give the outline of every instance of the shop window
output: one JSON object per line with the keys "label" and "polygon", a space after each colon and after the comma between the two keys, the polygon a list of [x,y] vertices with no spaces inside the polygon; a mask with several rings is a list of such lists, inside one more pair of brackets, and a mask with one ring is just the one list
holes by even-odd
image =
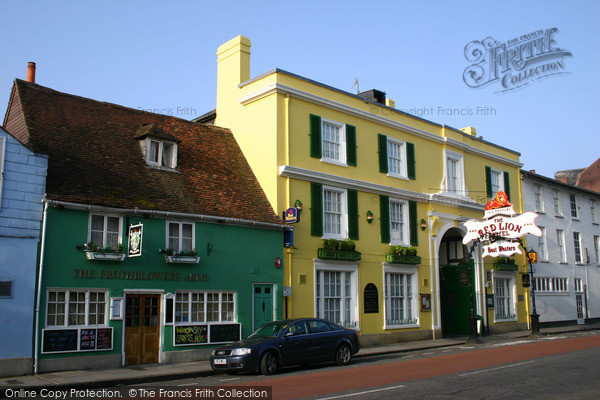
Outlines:
{"label": "shop window", "polygon": [[177,292],[175,295],[175,318],[174,320],[176,324],[182,324],[198,322],[235,322],[235,292],[203,292],[187,291],[185,292]]}
{"label": "shop window", "polygon": [[46,324],[48,327],[53,326],[81,326],[106,325],[107,295],[107,291],[68,289],[70,290],[48,290],[47,295],[47,301]]}

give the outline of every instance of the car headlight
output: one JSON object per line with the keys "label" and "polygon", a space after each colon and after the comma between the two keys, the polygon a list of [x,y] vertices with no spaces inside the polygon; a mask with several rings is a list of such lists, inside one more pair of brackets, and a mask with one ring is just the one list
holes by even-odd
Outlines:
{"label": "car headlight", "polygon": [[233,350],[231,354],[233,356],[237,356],[246,355],[251,353],[251,349],[249,348],[237,348]]}

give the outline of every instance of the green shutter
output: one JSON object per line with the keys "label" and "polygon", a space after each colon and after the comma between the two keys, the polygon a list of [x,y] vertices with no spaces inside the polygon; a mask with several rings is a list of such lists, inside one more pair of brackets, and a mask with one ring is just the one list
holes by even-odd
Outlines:
{"label": "green shutter", "polygon": [[503,172],[504,180],[504,190],[507,195],[509,202],[511,197],[510,190],[510,184],[509,173],[505,171]]}
{"label": "green shutter", "polygon": [[492,194],[492,184],[491,171],[491,167],[487,166],[485,168],[486,189],[487,197],[489,198],[493,198],[494,194],[493,192]]}
{"label": "green shutter", "polygon": [[418,225],[419,227],[417,212],[417,203],[414,201],[409,201],[409,216],[410,238],[410,242],[411,246],[418,246]]}
{"label": "green shutter", "polygon": [[416,179],[415,155],[414,148],[414,144],[412,143],[407,142],[406,144],[407,160],[407,170],[408,178],[414,180]]}
{"label": "green shutter", "polygon": [[347,193],[348,213],[348,234],[350,239],[357,240],[359,239],[359,232],[358,209],[358,194],[356,190],[347,189]]}
{"label": "green shutter", "polygon": [[388,173],[388,168],[387,145],[387,135],[378,134],[378,139],[379,161],[379,171],[383,173]]}
{"label": "green shutter", "polygon": [[318,183],[311,183],[311,236],[323,236],[323,192],[322,185]]}
{"label": "green shutter", "polygon": [[321,117],[316,115],[310,114],[310,157],[320,158],[322,157],[321,136]]}
{"label": "green shutter", "polygon": [[389,209],[389,197],[387,196],[380,195],[380,221],[381,243],[390,243],[390,232]]}
{"label": "green shutter", "polygon": [[356,138],[356,127],[351,125],[346,124],[346,156],[347,164],[351,166],[356,166],[357,164]]}

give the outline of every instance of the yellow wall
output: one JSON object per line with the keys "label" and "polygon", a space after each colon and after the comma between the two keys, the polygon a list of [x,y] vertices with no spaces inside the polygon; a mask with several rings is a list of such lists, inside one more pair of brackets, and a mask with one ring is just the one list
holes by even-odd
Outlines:
{"label": "yellow wall", "polygon": [[[284,263],[284,284],[292,286],[292,297],[288,304],[289,316],[315,316],[314,274],[317,249],[322,246],[322,239],[310,235],[310,181],[279,176],[279,168],[286,165],[387,187],[407,190],[419,196],[439,193],[444,176],[444,149],[464,154],[465,180],[470,197],[483,205],[486,201],[485,166],[509,172],[512,200],[516,210],[522,210],[519,155],[477,139],[473,136],[413,117],[280,71],[273,71],[250,81],[250,40],[240,36],[221,46],[218,51],[217,108],[216,124],[231,129],[274,209],[279,215],[298,198],[304,204],[300,222],[294,226],[295,247],[289,250]],[[359,266],[359,310],[363,309],[363,290],[367,283],[375,283],[382,297],[384,288],[382,266],[389,246],[380,242],[379,194],[363,190],[358,190],[359,234],[356,250],[363,254]],[[309,114],[356,126],[357,137],[357,166],[338,166],[310,157]],[[396,179],[378,171],[378,133],[415,144],[416,180]],[[423,259],[419,270],[419,293],[432,293],[432,304],[436,294],[437,270],[431,276],[432,254],[436,257],[437,249],[429,249],[436,239],[428,224],[427,231],[418,230],[418,254]],[[430,220],[428,213],[441,213],[463,218],[482,218],[484,210],[461,207],[458,202],[442,204],[420,200],[417,207],[418,219]],[[382,334],[384,322],[383,302],[380,298],[378,314],[359,313],[361,335]],[[420,312],[420,327],[407,330],[432,331],[438,310]],[[518,302],[519,324],[526,322],[527,310],[524,301]],[[376,219],[370,224],[365,220],[368,209],[374,213]],[[517,295],[525,295],[517,274]],[[299,284],[300,275],[305,275],[306,284]],[[491,260],[485,259],[486,269],[490,268]],[[372,116],[390,121],[372,120]]]}

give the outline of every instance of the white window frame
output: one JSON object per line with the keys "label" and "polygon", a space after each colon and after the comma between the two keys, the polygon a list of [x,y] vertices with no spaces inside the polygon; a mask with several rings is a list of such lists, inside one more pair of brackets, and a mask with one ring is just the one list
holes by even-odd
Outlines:
{"label": "white window frame", "polygon": [[536,294],[560,294],[569,295],[569,285],[568,278],[564,277],[534,277],[533,288]]}
{"label": "white window frame", "polygon": [[[93,216],[100,216],[104,219],[103,223],[102,236],[102,243],[94,243],[100,248],[106,248],[108,244],[107,243],[107,224],[108,218],[119,218],[118,227],[118,237],[117,246],[122,244],[123,228],[123,217],[119,215],[112,214],[94,213],[90,213],[88,223],[88,234],[87,243],[90,243],[92,240],[92,220]],[[112,250],[116,250],[116,248]]]}
{"label": "white window frame", "polygon": [[[464,169],[464,155],[460,153],[449,150],[444,150],[444,183],[442,186],[444,192],[448,192],[445,194],[452,196],[467,196],[465,184]],[[456,188],[453,190],[451,183],[450,185],[449,172],[449,160],[456,161]]]}
{"label": "white window frame", "polygon": [[0,211],[2,208],[2,199],[3,187],[4,175],[5,153],[6,145],[7,141],[6,137],[2,136],[0,136]]}
{"label": "white window frame", "polygon": [[[166,238],[166,248],[171,248],[175,254],[176,253],[183,251],[182,245],[183,237],[183,225],[191,225],[192,227],[191,250],[195,250],[195,231],[196,223],[188,221],[170,220],[166,220],[166,230],[165,234]],[[172,224],[179,224],[178,241],[178,247],[173,249],[170,245],[170,236],[169,225]]]}
{"label": "white window frame", "polygon": [[[110,311],[108,308],[110,304],[110,299],[108,295],[108,289],[78,288],[71,288],[67,289],[63,288],[47,288],[46,293],[46,302],[45,325],[46,329],[51,329],[69,327],[106,327]],[[65,296],[63,316],[64,320],[63,324],[48,325],[49,307],[49,296],[51,292],[62,292]],[[85,307],[84,311],[85,315],[85,320],[84,324],[69,324],[70,307],[70,297],[71,293],[80,293],[85,292]],[[90,294],[91,292],[104,294],[104,319],[101,323],[89,324],[90,308]],[[59,315],[58,313],[54,313],[51,315]]]}
{"label": "white window frame", "polygon": [[[390,245],[397,245],[410,246],[410,242],[409,237],[410,234],[409,229],[409,218],[408,201],[400,199],[394,198],[389,198],[389,213]],[[401,210],[402,217],[402,221],[393,221],[392,216],[392,209],[394,203],[399,206]],[[402,231],[393,228],[393,222],[398,222],[402,224]],[[398,232],[402,237],[399,239],[393,237],[398,234],[394,232]]]}
{"label": "white window frame", "polygon": [[[359,330],[359,320],[358,305],[359,301],[358,282],[358,264],[356,263],[331,261],[316,259],[314,261],[315,267],[314,292],[315,290],[314,302],[315,317],[320,318],[324,318],[325,314],[324,293],[324,287],[323,282],[318,275],[324,272],[340,272],[345,279],[349,275],[350,283],[350,296],[345,296],[343,292],[340,304],[340,322],[336,322],[340,325]],[[347,308],[344,299],[344,298],[349,297],[350,304]],[[345,281],[341,283],[341,290],[345,291]],[[349,311],[349,320],[347,320],[347,311]]]}
{"label": "white window frame", "polygon": [[[323,186],[323,190],[322,194],[323,198],[323,202],[322,206],[323,212],[323,239],[334,239],[343,240],[348,237],[348,221],[347,198],[347,190],[335,187],[327,186]],[[340,194],[340,233],[331,232],[326,229],[326,213],[335,214],[326,208],[326,200],[325,191]]]}
{"label": "white window frame", "polygon": [[[420,327],[420,322],[419,293],[418,288],[419,284],[418,269],[417,267],[408,267],[393,265],[394,264],[383,263],[383,285],[384,325],[383,329],[394,329]],[[390,290],[388,276],[398,274],[411,277],[411,289],[408,300],[404,300],[404,306],[409,306],[412,318],[405,323],[397,324],[388,324],[389,319],[388,314],[391,309],[391,300],[389,290]]]}
{"label": "white window frame", "polygon": [[600,244],[600,236],[598,235],[594,235],[593,238],[594,244],[593,242],[594,247],[594,251],[596,262],[596,263],[600,263],[600,250],[599,252]]}
{"label": "white window frame", "polygon": [[[387,152],[388,176],[403,179],[408,180],[407,163],[406,142],[396,139],[388,137],[387,142]],[[390,147],[394,145],[400,146],[399,147],[400,158],[392,157],[392,152]],[[399,171],[391,171],[393,165],[392,160],[399,160]]]}
{"label": "white window frame", "polygon": [[[237,291],[206,291],[184,290],[176,290],[173,300],[173,325],[194,325],[200,323],[210,324],[231,323],[237,322]],[[177,308],[178,304],[184,304],[183,300],[178,300],[178,295],[187,295],[187,300],[185,300],[187,319],[186,321],[183,315],[178,315]],[[202,304],[203,308],[201,319],[192,319],[194,313],[192,310],[195,303]],[[218,307],[217,314],[219,319],[209,319],[209,303],[217,303]],[[232,304],[233,310],[224,310],[224,304]],[[194,302],[193,295],[202,296],[202,300]],[[218,296],[218,301],[209,301],[209,296]],[[228,297],[231,296],[233,300],[224,299],[225,295]],[[227,316],[228,313],[231,317]]]}
{"label": "white window frame", "polygon": [[570,214],[573,219],[579,219],[579,217],[577,197],[575,194],[570,194],[569,196],[570,210],[571,214]]}
{"label": "white window frame", "polygon": [[[494,305],[494,316],[495,322],[513,321],[517,321],[517,312],[516,293],[515,276],[513,272],[493,271]],[[507,299],[504,305],[508,307],[508,312],[503,316],[498,315],[499,306],[497,288],[497,284],[500,280],[507,283],[506,289],[506,294],[509,297],[503,297],[503,299]]]}
{"label": "white window frame", "polygon": [[582,278],[574,278],[574,289],[575,293],[583,293],[583,291]]}
{"label": "white window frame", "polygon": [[566,240],[564,232],[564,230],[558,229],[556,230],[557,234],[557,247],[559,259],[559,263],[565,263],[567,262],[566,251]]}
{"label": "white window frame", "polygon": [[538,257],[540,261],[548,261],[548,252],[547,241],[546,228],[542,226],[539,226],[539,228],[542,232],[542,234],[538,239]]}
{"label": "white window frame", "polygon": [[[146,138],[146,161],[148,165],[169,169],[177,169],[177,152],[178,148],[177,143],[169,141],[165,141],[152,138]],[[163,157],[165,143],[173,146],[173,153],[171,157],[171,165],[163,165]],[[153,142],[158,144],[158,160],[153,160],[151,151]]]}
{"label": "white window frame", "polygon": [[591,219],[592,223],[598,224],[598,220],[597,211],[596,202],[594,199],[590,199],[590,205]]}
{"label": "white window frame", "polygon": [[[490,167],[490,178],[493,182],[490,182],[492,190],[492,196],[493,196],[499,191],[505,191],[504,182],[504,171],[493,168]],[[498,185],[494,185],[494,177],[497,177],[498,181]]]}
{"label": "white window frame", "polygon": [[534,200],[535,208],[536,212],[541,212],[542,214],[545,210],[544,203],[543,189],[542,185],[534,184],[533,186]]}
{"label": "white window frame", "polygon": [[574,247],[575,263],[578,264],[583,264],[584,262],[583,258],[582,243],[581,233],[576,231],[573,231],[573,241]]}
{"label": "white window frame", "polygon": [[554,211],[556,216],[559,217],[563,217],[562,203],[561,200],[561,192],[558,190],[554,189],[553,191],[554,203]]}
{"label": "white window frame", "polygon": [[[321,118],[321,146],[322,156],[321,161],[342,166],[347,166],[346,153],[346,128],[345,124],[332,120],[324,118]],[[325,145],[324,147],[325,137],[326,125],[330,125],[338,128],[339,143],[338,141],[337,145],[339,146],[338,150],[339,150],[338,158],[329,157],[325,155]],[[330,141],[332,143],[336,143],[331,141]]]}

